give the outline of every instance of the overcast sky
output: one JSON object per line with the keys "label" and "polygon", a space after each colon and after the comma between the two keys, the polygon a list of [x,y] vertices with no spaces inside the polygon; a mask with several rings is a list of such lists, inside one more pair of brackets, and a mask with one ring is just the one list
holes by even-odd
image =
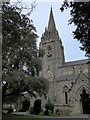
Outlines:
{"label": "overcast sky", "polygon": [[[59,33],[59,35],[61,39],[64,46],[65,60],[68,61],[72,61],[81,59],[85,59],[85,57],[84,52],[83,52],[79,49],[80,45],[78,41],[73,39],[72,31],[76,29],[75,28],[74,25],[68,25],[68,20],[70,19],[69,10],[65,10],[64,12],[61,12],[60,9],[61,2],[57,2],[57,0],[43,0],[43,2],[40,1],[42,0],[37,0],[36,3],[37,4],[36,7],[30,17],[33,21],[34,26],[36,27],[38,36],[39,36],[38,40],[38,44],[39,44],[42,33],[44,33],[45,27],[47,27],[48,23],[48,22],[50,11],[51,6],[52,6],[54,18],[55,19],[56,27]],[[25,6],[25,4],[29,6],[31,4],[30,1],[31,0],[22,0],[24,4]],[[14,2],[17,0],[10,0]]]}

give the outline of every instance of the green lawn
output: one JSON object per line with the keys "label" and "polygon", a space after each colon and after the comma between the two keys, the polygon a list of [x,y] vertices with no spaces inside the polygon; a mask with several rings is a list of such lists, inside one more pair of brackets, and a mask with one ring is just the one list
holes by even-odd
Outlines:
{"label": "green lawn", "polygon": [[2,120],[42,120],[42,118],[35,117],[28,115],[13,115],[9,114],[7,115],[3,115]]}

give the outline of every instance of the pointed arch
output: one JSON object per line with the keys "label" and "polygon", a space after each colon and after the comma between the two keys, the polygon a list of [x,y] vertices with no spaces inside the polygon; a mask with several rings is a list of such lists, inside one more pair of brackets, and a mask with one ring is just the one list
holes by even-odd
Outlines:
{"label": "pointed arch", "polygon": [[63,92],[67,91],[68,92],[69,91],[69,87],[66,85],[64,85],[62,90]]}
{"label": "pointed arch", "polygon": [[68,95],[69,87],[66,85],[65,84],[63,88],[64,100],[64,104],[68,104]]}
{"label": "pointed arch", "polygon": [[79,89],[77,89],[76,96],[79,95],[80,95],[81,91],[84,89],[89,93],[90,93],[90,89],[85,85],[81,85],[83,86],[79,87]]}

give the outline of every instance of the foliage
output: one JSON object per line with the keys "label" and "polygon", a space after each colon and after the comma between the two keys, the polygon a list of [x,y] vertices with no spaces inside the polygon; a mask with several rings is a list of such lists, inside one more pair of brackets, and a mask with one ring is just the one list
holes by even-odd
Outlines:
{"label": "foliage", "polygon": [[60,9],[62,12],[64,9],[65,8],[70,8],[70,12],[71,18],[69,21],[69,24],[75,23],[74,24],[76,27],[75,31],[73,31],[74,37],[74,39],[77,39],[81,44],[81,48],[80,46],[81,50],[82,50],[86,52],[86,56],[90,57],[90,1],[86,2],[69,2],[66,0],[62,5]]}
{"label": "foliage", "polygon": [[48,100],[48,101],[45,105],[45,107],[47,111],[50,110],[52,111],[52,114],[54,109],[54,104],[50,102],[50,100]]}
{"label": "foliage", "polygon": [[19,8],[10,4],[6,2],[7,3],[3,3],[2,8],[2,33],[3,37],[2,44],[2,83],[2,92],[3,92],[2,96],[3,102],[7,99],[11,101],[11,100],[7,98],[11,98],[15,97],[12,99],[12,103],[15,98],[15,102],[18,97],[22,96],[22,93],[27,91],[28,92],[30,96],[34,96],[35,98],[35,92],[39,94],[39,95],[46,94],[47,90],[46,80],[37,76],[39,76],[39,72],[41,69],[41,62],[38,56],[38,52],[36,44],[37,37],[38,37],[36,33],[36,29],[33,24],[32,20],[30,20],[28,16],[21,13]]}
{"label": "foliage", "polygon": [[44,112],[44,115],[48,116],[49,114],[49,112],[47,108]]}
{"label": "foliage", "polygon": [[35,100],[34,105],[34,112],[37,116],[41,111],[41,101],[42,100],[39,99]]}
{"label": "foliage", "polygon": [[2,113],[4,114],[8,113],[12,113],[13,112],[13,108],[9,107],[5,108],[3,108]]}
{"label": "foliage", "polygon": [[23,100],[22,109],[18,111],[21,112],[25,112],[29,110],[30,105],[30,101],[28,99],[24,99],[26,100]]}
{"label": "foliage", "polygon": [[31,107],[29,112],[31,113],[29,114],[34,114],[34,107]]}
{"label": "foliage", "polygon": [[3,120],[43,120],[43,118],[37,116],[35,117],[36,116],[26,115],[18,115],[10,114],[6,114],[8,115],[4,115],[2,119]]}

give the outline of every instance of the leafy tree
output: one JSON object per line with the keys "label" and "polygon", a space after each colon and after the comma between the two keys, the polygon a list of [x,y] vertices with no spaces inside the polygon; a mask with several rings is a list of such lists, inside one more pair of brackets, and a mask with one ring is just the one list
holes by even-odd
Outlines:
{"label": "leafy tree", "polygon": [[[27,15],[23,14],[22,15],[21,9],[16,6],[14,6],[9,3],[3,3],[2,8],[2,33],[3,37],[2,44],[2,83],[2,96],[3,102],[8,98],[13,97],[17,99],[18,97],[22,96],[22,93],[26,91],[32,96],[36,96],[35,92],[39,94],[40,95],[44,94],[45,95],[47,91],[47,84],[45,79],[37,77],[39,76],[39,72],[41,69],[41,62],[38,56],[38,52],[36,44],[37,37],[38,37],[36,33],[36,29],[33,24],[32,22]],[[13,100],[12,101],[13,103]]]}
{"label": "leafy tree", "polygon": [[76,27],[75,31],[73,31],[74,37],[76,39],[81,43],[81,48],[80,46],[81,50],[82,50],[86,52],[86,56],[90,57],[90,1],[86,2],[69,2],[66,0],[62,5],[60,9],[62,12],[65,8],[67,8],[65,9],[70,8],[70,12],[71,18],[69,21],[69,24],[75,23],[74,24]]}

